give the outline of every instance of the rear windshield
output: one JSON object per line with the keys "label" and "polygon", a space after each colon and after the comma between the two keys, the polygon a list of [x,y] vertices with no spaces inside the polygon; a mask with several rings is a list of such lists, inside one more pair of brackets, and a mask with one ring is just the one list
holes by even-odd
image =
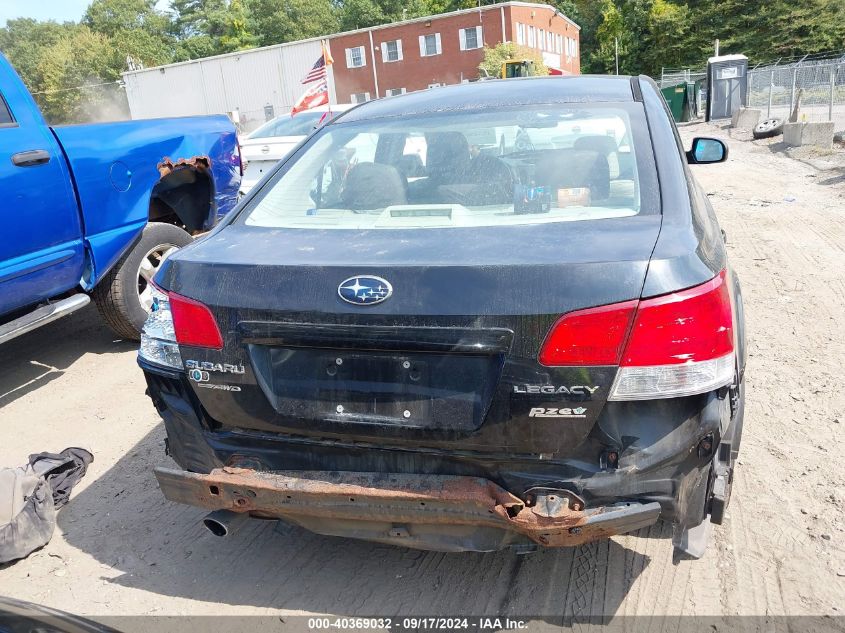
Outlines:
{"label": "rear windshield", "polygon": [[287,228],[363,229],[502,226],[603,219],[659,212],[656,175],[648,134],[640,104],[537,106],[533,108],[451,112],[422,116],[373,119],[327,126],[294,155],[252,200],[241,216],[246,225]]}

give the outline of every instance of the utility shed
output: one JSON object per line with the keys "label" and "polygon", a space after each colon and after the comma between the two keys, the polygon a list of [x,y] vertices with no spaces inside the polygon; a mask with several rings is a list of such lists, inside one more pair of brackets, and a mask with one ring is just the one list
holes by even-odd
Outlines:
{"label": "utility shed", "polygon": [[[294,42],[122,73],[132,118],[137,119],[229,113],[237,110],[241,132],[249,132],[270,118],[289,112],[293,104],[306,89],[314,84],[303,85],[301,81],[321,54],[321,38]],[[332,70],[330,66],[328,77],[330,103],[336,103]]]}

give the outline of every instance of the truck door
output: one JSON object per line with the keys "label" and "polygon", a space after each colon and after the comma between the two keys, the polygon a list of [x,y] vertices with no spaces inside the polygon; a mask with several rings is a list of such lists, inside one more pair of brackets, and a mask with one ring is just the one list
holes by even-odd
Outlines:
{"label": "truck door", "polygon": [[58,143],[38,111],[34,102],[19,83],[6,82],[11,72],[0,66],[0,208],[0,315],[53,297],[77,286],[82,275],[85,261],[81,223],[68,167]]}

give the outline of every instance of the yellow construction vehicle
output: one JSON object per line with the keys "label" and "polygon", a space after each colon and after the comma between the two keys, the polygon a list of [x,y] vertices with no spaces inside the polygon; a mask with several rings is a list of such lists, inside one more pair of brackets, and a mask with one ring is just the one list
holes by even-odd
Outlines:
{"label": "yellow construction vehicle", "polygon": [[535,62],[532,60],[524,59],[522,60],[507,60],[502,63],[501,72],[501,79],[509,78],[526,77],[535,74]]}

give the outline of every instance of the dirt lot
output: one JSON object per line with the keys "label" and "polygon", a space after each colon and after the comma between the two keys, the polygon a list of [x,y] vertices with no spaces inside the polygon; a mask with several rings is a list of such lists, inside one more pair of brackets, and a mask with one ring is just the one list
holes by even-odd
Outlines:
{"label": "dirt lot", "polygon": [[[711,546],[704,559],[673,562],[668,528],[659,526],[597,544],[518,557],[510,553],[478,554],[427,553],[317,536],[295,528],[277,531],[271,523],[255,522],[227,540],[217,539],[199,526],[203,511],[165,502],[157,490],[151,468],[166,463],[163,428],[146,395],[133,344],[114,340],[91,308],[15,341],[0,349],[0,464],[24,464],[29,453],[78,445],[92,449],[97,459],[61,515],[52,543],[24,560],[0,569],[0,593],[83,614],[240,614],[325,613],[329,614],[658,615],[667,614],[842,615],[845,604],[845,472],[841,458],[845,445],[845,168],[806,151],[798,160],[785,156],[778,146],[732,140],[729,163],[693,169],[712,199],[727,235],[731,259],[743,282],[750,342],[746,428],[727,524],[713,529]],[[708,133],[727,138],[727,131],[702,125],[684,127],[683,136]],[[822,171],[805,161],[822,161]]]}

